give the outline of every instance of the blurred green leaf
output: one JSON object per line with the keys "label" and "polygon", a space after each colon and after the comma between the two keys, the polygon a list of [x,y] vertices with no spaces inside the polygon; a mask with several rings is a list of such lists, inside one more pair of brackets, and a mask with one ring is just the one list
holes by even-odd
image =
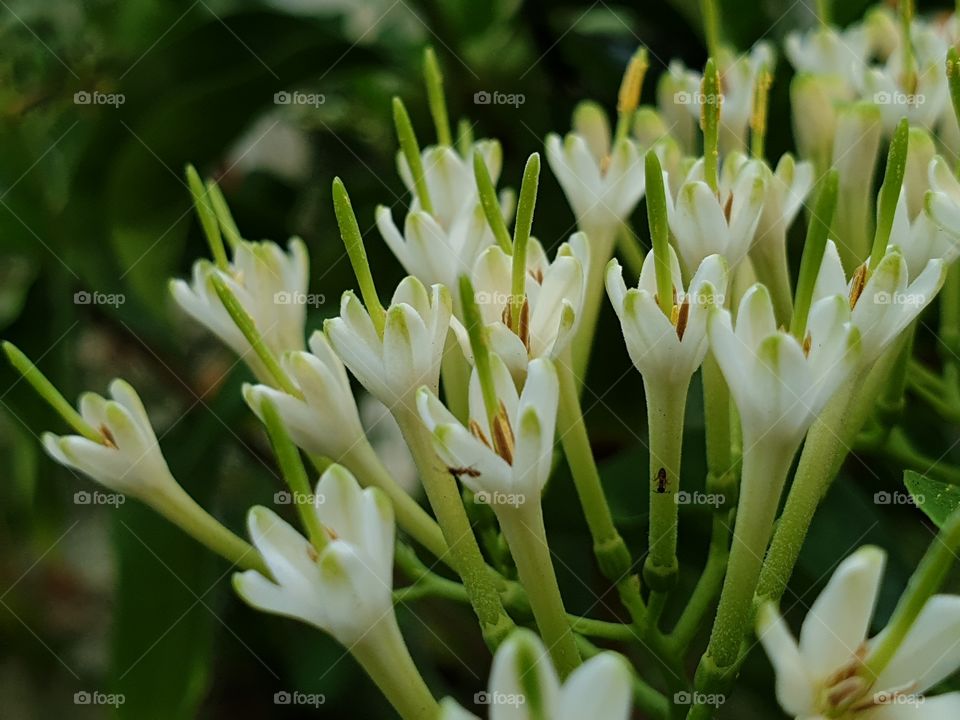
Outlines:
{"label": "blurred green leaf", "polygon": [[938,527],[942,527],[948,517],[960,507],[960,487],[928,478],[913,471],[907,470],[904,474],[904,482],[916,504]]}

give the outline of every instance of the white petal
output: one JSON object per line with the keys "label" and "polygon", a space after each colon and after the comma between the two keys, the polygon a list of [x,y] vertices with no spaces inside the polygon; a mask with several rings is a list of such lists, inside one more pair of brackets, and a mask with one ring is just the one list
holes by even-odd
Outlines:
{"label": "white petal", "polygon": [[595,656],[587,661],[572,673],[561,688],[557,720],[627,720],[630,716],[632,700],[630,672],[624,659],[612,653],[605,652]]}
{"label": "white petal", "polygon": [[757,634],[774,668],[776,675],[776,689],[778,701],[785,711],[793,716],[804,717],[813,713],[815,691],[806,669],[798,647],[782,617],[773,604],[768,603],[759,610],[757,622]]}

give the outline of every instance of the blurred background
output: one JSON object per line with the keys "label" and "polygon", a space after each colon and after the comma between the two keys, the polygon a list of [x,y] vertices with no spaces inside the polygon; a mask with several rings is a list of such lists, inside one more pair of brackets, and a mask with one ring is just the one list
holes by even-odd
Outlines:
{"label": "blurred background", "polygon": [[[450,116],[476,122],[476,135],[500,139],[506,160],[501,183],[517,188],[524,161],[550,131],[566,131],[575,102],[590,97],[613,109],[622,70],[638,44],[648,45],[652,64],[643,99],[652,103],[655,80],[671,57],[697,68],[706,60],[697,1],[393,0],[0,0],[0,335],[22,347],[71,399],[87,388],[101,393],[114,375],[128,379],[144,395],[174,473],[194,496],[240,533],[250,504],[270,504],[279,486],[262,432],[238,394],[248,370],[172,306],[166,284],[208,253],[182,177],[185,162],[218,179],[246,238],[304,238],[312,258],[311,291],[327,299],[308,318],[311,330],[337,311],[339,294],[354,283],[333,218],[329,184],[341,175],[353,199],[382,294],[402,275],[373,226],[373,207],[382,202],[401,214],[407,198],[396,173],[390,97],[403,96],[423,145],[433,140],[420,67],[423,46],[433,44],[444,69]],[[136,503],[108,504],[91,499],[95,486],[52,463],[39,449],[41,430],[65,431],[62,422],[0,362],[0,715],[7,720],[116,717],[140,720],[257,717],[391,717],[377,690],[333,641],[303,625],[254,613],[237,601],[230,588],[230,569]],[[885,618],[932,533],[915,507],[876,505],[874,493],[901,487],[901,468],[886,460],[865,456],[850,459],[817,519],[785,606],[796,623],[835,564],[856,545],[872,541],[891,551],[890,570],[878,617]],[[584,405],[617,519],[635,552],[643,551],[645,528],[645,424],[640,377],[632,369],[608,308],[600,325],[606,351],[595,356]],[[489,658],[467,608],[422,600],[400,610],[401,624],[430,685],[473,709],[473,693],[485,687]],[[570,611],[615,619],[620,605],[593,565],[588,535],[563,468],[546,497],[547,524]],[[720,3],[725,34],[741,50],[813,23],[812,0],[726,0]],[[756,652],[721,719],[778,717],[767,661]],[[534,232],[552,248],[573,231],[573,217],[545,164]],[[788,91],[791,69],[781,56],[772,93],[769,158],[791,149]],[[692,490],[703,478],[702,410],[696,385],[691,392],[683,475]],[[709,539],[708,512],[692,509],[681,519],[688,585],[694,581]],[[912,405],[910,431],[934,458],[955,442],[957,431]],[[520,106],[474,103],[480,91],[520,94]],[[840,25],[862,16],[866,1],[834,2]],[[113,707],[83,703],[97,693],[123,695]],[[931,335],[922,331],[918,351],[936,358]],[[309,704],[283,704],[284,694],[301,693]],[[934,12],[939,5],[920,1],[920,12]],[[283,91],[305,100],[283,104]],[[646,228],[640,209],[634,227]]]}

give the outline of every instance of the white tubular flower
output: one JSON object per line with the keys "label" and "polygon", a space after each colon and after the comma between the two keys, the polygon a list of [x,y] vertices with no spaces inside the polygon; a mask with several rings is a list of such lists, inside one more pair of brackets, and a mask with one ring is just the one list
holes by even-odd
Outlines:
{"label": "white tubular flower", "polygon": [[[555,369],[550,361],[541,358],[530,363],[523,391],[518,395],[514,382],[505,364],[495,355],[490,355],[495,390],[502,407],[492,428],[484,405],[479,378],[475,369],[471,377],[469,395],[469,427],[464,427],[429,389],[422,388],[416,397],[420,416],[433,437],[434,446],[440,458],[470,490],[493,497],[513,497],[519,505],[530,499],[538,505],[541,491],[550,474],[556,418],[559,400],[559,384]],[[494,502],[493,507],[499,510],[506,503]]]}
{"label": "white tubular flower", "polygon": [[[487,329],[492,351],[502,358],[519,384],[525,376],[529,361],[541,357],[557,358],[569,345],[581,314],[589,265],[589,250],[587,238],[583,233],[575,233],[568,242],[561,245],[553,262],[549,261],[540,243],[533,238],[529,240],[526,258],[527,269],[525,296],[518,327],[514,328],[511,311],[512,259],[497,246],[487,248],[476,262],[472,278],[477,304]],[[457,320],[453,326],[466,358],[472,365],[473,355],[467,331]]]}
{"label": "white tubular flower", "polygon": [[619,263],[614,259],[608,264],[606,276],[607,292],[619,319],[629,354],[634,364],[646,380],[685,390],[692,376],[700,366],[708,349],[707,334],[707,318],[711,304],[722,304],[727,285],[726,264],[720,255],[711,255],[702,262],[690,283],[688,292],[684,290],[678,261],[671,246],[670,261],[674,292],[671,314],[669,318],[658,305],[654,253],[649,251],[643,264],[637,288],[627,289]]}
{"label": "white tubular flower", "polygon": [[739,152],[728,156],[724,161],[719,184],[719,195],[711,190],[704,177],[704,163],[702,158],[693,165],[674,199],[667,193],[668,220],[682,259],[688,271],[698,267],[707,256],[714,254],[722,255],[733,269],[744,258],[751,247],[762,212],[767,185],[767,170],[761,161],[747,160]]}
{"label": "white tubular flower", "polygon": [[[749,53],[739,53],[729,48],[721,48],[716,59],[721,78],[722,98],[720,113],[720,134],[719,138],[721,155],[734,151],[747,149],[747,132],[752,114],[757,80],[760,72],[765,68],[772,72],[775,64],[775,55],[772,46],[764,41],[755,45]],[[703,98],[700,91],[702,77],[701,73],[691,72],[684,76],[691,85],[687,91],[690,95],[678,95],[679,102],[686,105],[689,113],[695,118],[700,118],[703,101],[716,102],[717,98]]]}
{"label": "white tubular flower", "polygon": [[851,92],[859,91],[863,84],[863,78],[872,49],[872,43],[869,30],[864,25],[854,25],[844,30],[839,30],[833,27],[820,25],[805,32],[791,32],[786,36],[784,51],[797,73],[806,73],[819,76],[834,76],[840,78]]}
{"label": "white tubular flower", "polygon": [[388,407],[372,395],[365,393],[359,402],[360,419],[372,447],[384,467],[389,468],[389,473],[404,492],[410,495],[422,494],[422,488],[416,464],[409,447],[406,443],[400,426]]}
{"label": "white tubular flower", "polygon": [[268,348],[276,355],[291,350],[302,350],[304,346],[306,308],[305,297],[309,276],[308,256],[304,243],[296,238],[290,241],[287,254],[276,243],[242,241],[235,247],[232,261],[227,271],[220,271],[209,260],[199,260],[194,264],[192,283],[172,279],[170,287],[174,299],[194,319],[205,326],[246,361],[263,382],[271,377],[244,336],[222,304],[210,280],[212,273],[218,273],[253,320]]}
{"label": "white tubular flower", "polygon": [[946,75],[943,68],[947,47],[943,39],[930,29],[914,22],[911,28],[911,39],[916,71],[912,76],[915,80],[915,87],[903,87],[906,81],[901,46],[896,49],[882,68],[869,70],[864,80],[864,98],[877,106],[882,116],[886,134],[891,135],[902,117],[906,116],[912,125],[931,127],[937,123],[948,100],[948,87]]}
{"label": "white tubular flower", "polygon": [[671,133],[678,141],[684,153],[689,156],[696,152],[697,142],[697,119],[691,113],[687,106],[694,102],[695,96],[699,92],[700,76],[687,68],[681,61],[675,59],[670,61],[666,72],[661,74],[657,87],[657,107],[666,120]]}
{"label": "white tubular flower", "polygon": [[280,358],[281,365],[302,395],[302,399],[263,384],[243,386],[243,396],[253,412],[262,420],[261,402],[266,399],[272,402],[294,443],[309,453],[326,456],[339,460],[365,440],[356,404],[344,366],[333,350],[323,333],[318,331],[310,337],[310,352],[287,352]]}
{"label": "white tubular flower", "polygon": [[440,366],[452,311],[451,295],[444,286],[434,284],[429,292],[417,278],[407,277],[399,285],[388,308],[382,338],[378,333],[369,314],[355,295],[348,291],[342,296],[340,317],[326,320],[324,328],[331,345],[344,363],[365,388],[391,409],[400,402],[412,409],[416,390],[424,385],[436,391],[439,384]]}
{"label": "white tubular flower", "polygon": [[714,308],[708,321],[710,345],[729,387],[741,417],[745,449],[760,441],[784,449],[785,454],[792,455],[806,431],[834,393],[855,368],[859,357],[858,332],[851,327],[849,305],[845,296],[838,295],[824,298],[812,304],[807,325],[807,335],[802,343],[785,331],[778,329],[769,294],[765,286],[757,283],[747,291],[739,305],[735,332],[727,309]]}
{"label": "white tubular flower", "polygon": [[58,436],[48,432],[43,435],[42,442],[48,454],[60,464],[81,472],[109,489],[152,503],[181,490],[170,472],[143,404],[136,392],[127,382],[117,379],[109,385],[110,400],[91,392],[82,395],[79,402],[79,410],[84,421],[101,434],[103,439],[101,443],[76,435]]}
{"label": "white tubular flower", "polygon": [[[583,663],[561,684],[542,641],[529,630],[517,630],[501,646],[494,657],[487,693],[482,693],[490,707],[488,720],[535,720],[542,717],[551,720],[628,720],[632,706],[630,672],[624,659],[612,652],[602,652]],[[441,720],[473,720],[477,717],[449,699],[442,703]]]}
{"label": "white tubular flower", "polygon": [[815,161],[818,168],[825,169],[830,166],[835,136],[838,130],[838,104],[851,100],[851,93],[842,79],[831,75],[818,75],[798,73],[791,82],[790,89],[794,135],[800,156],[806,159]]}
{"label": "white tubular flower", "polygon": [[944,159],[938,156],[930,163],[929,176],[930,189],[924,199],[924,212],[921,217],[928,216],[942,232],[933,236],[920,234],[920,238],[931,241],[926,254],[930,257],[942,257],[948,264],[953,262],[960,253],[960,184]]}
{"label": "white tubular flower", "polygon": [[605,144],[596,140],[604,134],[586,136],[577,132],[570,132],[563,140],[556,134],[549,134],[546,140],[546,153],[548,162],[561,187],[575,215],[579,228],[586,232],[591,242],[601,243],[605,240],[611,242],[621,223],[629,216],[644,193],[645,183],[643,155],[637,143],[630,138],[622,138],[611,149],[608,130]]}
{"label": "white tubular flower", "polygon": [[330,538],[320,552],[295,529],[269,509],[261,507],[251,509],[248,522],[251,539],[262,555],[274,579],[269,579],[253,570],[234,575],[234,586],[238,594],[250,605],[262,611],[301,620],[330,634],[348,648],[369,635],[377,635],[379,628],[396,624],[392,602],[392,577],[394,542],[394,518],[390,502],[379,490],[371,488],[362,490],[348,470],[336,465],[324,472],[316,488],[315,511]]}
{"label": "white tubular flower", "polygon": [[[479,199],[473,168],[473,155],[478,152],[482,157],[495,187],[500,174],[502,165],[502,148],[497,140],[481,140],[473,143],[468,157],[463,158],[453,148],[446,146],[428,146],[421,151],[421,158],[428,192],[433,209],[433,218],[445,232],[451,232],[456,224],[473,213]],[[411,195],[411,214],[423,210],[415,190],[415,183],[404,153],[400,150],[397,155],[398,172]],[[403,263],[403,259],[398,253],[398,257]],[[378,226],[380,221],[378,208]],[[385,241],[391,242],[385,235]]]}
{"label": "white tubular flower", "polygon": [[[859,332],[861,349],[860,362],[865,368],[873,363],[890,344],[920,313],[934,298],[942,286],[946,276],[946,266],[941,259],[929,259],[919,275],[911,275],[903,254],[895,244],[891,244],[876,269],[868,269],[868,265],[860,266],[848,283],[835,243],[829,239],[814,290],[814,298],[830,298],[839,294],[849,298],[851,310],[850,322]],[[891,242],[896,244],[898,237],[892,234]]]}
{"label": "white tubular flower", "polygon": [[863,547],[841,563],[803,621],[798,644],[773,603],[763,606],[757,616],[757,633],[776,671],[776,692],[779,703],[787,714],[800,720],[823,720],[831,717],[846,720],[943,720],[960,716],[960,693],[950,693],[926,699],[922,693],[960,668],[960,596],[936,595],[928,601],[893,658],[872,684],[860,674],[864,658],[878,638],[868,639],[867,635],[878,596],[885,563],[885,552],[873,547]]}

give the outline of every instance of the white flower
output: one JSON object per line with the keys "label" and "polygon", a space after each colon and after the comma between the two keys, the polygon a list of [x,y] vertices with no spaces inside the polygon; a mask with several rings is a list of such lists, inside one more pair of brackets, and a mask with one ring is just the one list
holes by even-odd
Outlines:
{"label": "white flower", "polygon": [[182,280],[171,280],[171,292],[177,303],[196,320],[204,325],[247,362],[261,381],[268,382],[270,376],[244,336],[222,304],[210,280],[212,274],[218,273],[254,322],[269,349],[276,355],[291,350],[302,350],[304,345],[306,306],[304,298],[307,289],[309,269],[307,251],[302,241],[294,239],[289,242],[287,254],[276,243],[242,241],[235,247],[233,259],[227,271],[218,270],[209,260],[198,260],[193,267],[193,278],[190,284]]}
{"label": "white flower", "polygon": [[915,65],[915,87],[905,87],[904,66],[901,46],[894,51],[883,67],[869,70],[865,77],[864,88],[865,99],[874,103],[880,110],[886,133],[892,134],[902,117],[906,116],[912,125],[931,127],[937,123],[948,100],[948,88],[944,65],[947,49],[945,41],[930,29],[914,23],[911,29],[912,47]]}
{"label": "white flower", "polygon": [[960,596],[940,595],[930,598],[890,662],[873,684],[857,674],[869,649],[876,641],[867,637],[880,588],[886,555],[878,548],[864,547],[845,560],[837,569],[803,622],[798,644],[772,602],[760,608],[756,631],[775,669],[777,697],[785,712],[799,720],[824,720],[829,717],[850,720],[934,720],[960,717],[960,693],[950,693],[928,699],[921,694],[954,672],[960,665]]}
{"label": "white flower", "polygon": [[[630,672],[624,660],[613,652],[602,652],[586,661],[561,684],[542,641],[529,630],[517,630],[501,646],[494,657],[487,693],[478,693],[490,705],[489,720],[534,720],[542,717],[551,720],[626,720],[630,717],[632,704]],[[448,699],[442,705],[441,720],[468,720],[476,717]]]}
{"label": "white flower", "polygon": [[405,441],[400,426],[388,407],[372,395],[365,393],[359,402],[360,419],[375,452],[384,467],[389,468],[389,474],[406,493],[413,495],[420,493],[422,489],[416,464],[409,447]]}
{"label": "white flower", "polygon": [[265,398],[271,401],[294,443],[309,453],[326,456],[338,460],[365,441],[357,407],[344,366],[332,349],[323,333],[317,331],[310,338],[310,352],[287,352],[280,358],[281,365],[303,397],[299,398],[264,384],[244,385],[243,392],[247,404],[262,421],[261,403]]}
{"label": "white flower", "polygon": [[[759,42],[747,53],[739,53],[729,48],[721,48],[716,59],[720,75],[722,100],[720,111],[720,154],[746,149],[746,136],[752,114],[758,76],[763,69],[773,71],[775,56],[772,48],[767,42]],[[716,102],[716,98],[703,98],[701,91],[702,73],[690,72],[683,75],[688,84],[685,95],[679,94],[675,101],[685,105],[689,113],[695,118],[700,118],[703,101]]]}
{"label": "white flower", "polygon": [[295,529],[269,509],[258,507],[251,509],[248,522],[251,539],[262,555],[272,575],[272,580],[252,570],[234,576],[234,588],[246,602],[259,610],[301,620],[327,632],[349,648],[386,621],[395,623],[392,600],[392,582],[394,539],[394,519],[391,504],[380,491],[372,488],[361,490],[353,476],[342,467],[333,465],[323,474],[316,488],[315,512],[330,537],[320,552]]}
{"label": "white flower", "polygon": [[540,493],[550,474],[559,396],[559,386],[556,371],[549,360],[537,359],[530,363],[523,391],[519,395],[506,365],[495,355],[490,355],[495,392],[502,406],[492,429],[483,401],[479,379],[475,369],[471,378],[469,393],[469,427],[464,427],[437,398],[435,393],[425,388],[418,391],[417,402],[420,415],[433,437],[434,446],[442,462],[454,470],[463,484],[473,491],[517,497],[519,502],[530,500],[539,503]]}
{"label": "white flower", "polygon": [[708,255],[715,254],[723,255],[732,269],[745,257],[753,241],[763,207],[767,184],[767,172],[762,162],[755,160],[744,160],[742,155],[733,154],[724,161],[719,183],[719,194],[713,192],[704,178],[704,160],[700,158],[690,170],[679,190],[675,202],[667,193],[667,204],[670,229],[674,234],[681,257],[689,271],[699,266]]}
{"label": "white flower", "polygon": [[[479,199],[473,168],[473,155],[478,152],[483,158],[492,182],[495,186],[502,167],[502,150],[499,142],[492,140],[482,140],[474,143],[466,160],[449,146],[428,146],[421,151],[421,159],[429,197],[433,208],[433,219],[448,232],[463,215],[472,213]],[[402,151],[397,153],[398,172],[412,195],[410,213],[424,210],[415,191],[415,183],[405,156]]]}
{"label": "white flower", "polygon": [[420,281],[413,277],[407,277],[399,285],[388,308],[382,338],[378,333],[368,312],[352,292],[343,293],[340,317],[326,320],[324,327],[330,343],[343,362],[366,389],[391,409],[400,402],[412,409],[415,391],[424,385],[436,391],[439,384],[440,366],[451,317],[451,296],[445,286],[433,285],[429,293]]}
{"label": "white flower", "polygon": [[864,75],[872,48],[872,42],[869,30],[864,25],[856,24],[842,31],[833,27],[820,25],[803,33],[799,32],[789,32],[785,41],[785,53],[797,72],[823,76],[835,76],[841,78],[852,93],[862,87]]}
{"label": "white flower", "polygon": [[119,379],[110,384],[110,401],[95,393],[85,393],[80,398],[79,411],[85,421],[102,435],[104,441],[100,443],[77,435],[57,436],[46,432],[42,439],[44,447],[51,457],[61,464],[81,472],[110,489],[148,501],[154,501],[180,490],[170,472],[161,451],[154,431],[140,398],[130,385]]}
{"label": "white flower", "polygon": [[[497,246],[487,247],[474,266],[472,278],[476,300],[484,323],[487,329],[492,351],[500,356],[518,381],[522,381],[529,361],[539,357],[556,358],[569,345],[581,314],[589,265],[588,241],[583,233],[576,233],[559,248],[553,262],[549,261],[539,242],[531,237],[526,258],[525,298],[518,327],[514,328],[511,312],[512,288],[512,259]],[[453,326],[465,355],[472,365],[473,355],[467,330],[455,320]]]}
{"label": "white flower", "polygon": [[626,289],[620,264],[614,259],[608,265],[606,279],[607,292],[619,319],[630,357],[646,380],[685,388],[703,360],[708,348],[706,324],[710,305],[714,302],[722,304],[727,284],[725,261],[718,254],[707,257],[699,267],[689,285],[689,292],[684,291],[679,264],[670,246],[670,261],[674,296],[671,301],[672,309],[669,318],[658,305],[654,253],[649,251],[643,264],[637,288]]}
{"label": "white flower", "polygon": [[[859,331],[861,350],[860,362],[864,367],[872,364],[882,352],[919,314],[934,298],[944,282],[946,270],[943,260],[929,259],[920,275],[914,277],[909,273],[906,260],[897,246],[892,243],[875,270],[868,270],[869,263],[859,268],[848,283],[835,243],[830,239],[827,245],[814,290],[814,298],[829,298],[838,294],[848,297],[851,309],[850,323]],[[890,242],[895,243],[898,239],[894,234]]]}
{"label": "white flower", "polygon": [[562,189],[573,211],[580,229],[586,232],[591,242],[611,241],[620,224],[629,216],[644,193],[645,185],[645,173],[643,155],[637,143],[630,138],[623,138],[610,148],[608,133],[606,146],[590,137],[572,131],[562,140],[557,134],[549,134],[546,140],[546,153],[548,162]]}
{"label": "white flower", "polygon": [[794,451],[808,428],[840,385],[855,368],[859,353],[857,333],[849,324],[850,312],[846,297],[839,295],[824,298],[814,303],[810,309],[805,340],[801,342],[784,330],[778,330],[769,294],[765,286],[757,283],[747,291],[739,306],[734,332],[729,311],[714,307],[708,320],[710,346],[724,375],[741,416],[745,449],[763,437],[780,447]]}
{"label": "white flower", "polygon": [[911,257],[915,254],[925,255],[929,257],[942,257],[948,264],[953,262],[960,253],[960,184],[942,157],[936,156],[930,165],[929,174],[930,189],[925,196],[924,206],[925,210],[919,217],[928,216],[942,232],[933,234],[923,233],[919,234],[920,244],[915,243],[911,233],[911,245],[918,245],[916,252],[908,252]]}
{"label": "white flower", "polygon": [[779,247],[787,231],[792,224],[814,184],[814,168],[812,163],[807,161],[796,161],[792,155],[788,153],[781,156],[774,172],[769,172],[770,168],[765,166],[769,173],[766,188],[766,194],[763,204],[763,211],[753,247],[775,244]]}

